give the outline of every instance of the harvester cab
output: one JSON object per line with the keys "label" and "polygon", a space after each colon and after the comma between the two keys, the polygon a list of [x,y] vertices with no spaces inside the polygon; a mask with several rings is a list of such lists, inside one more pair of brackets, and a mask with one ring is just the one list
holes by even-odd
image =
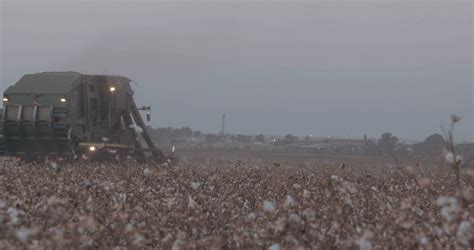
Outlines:
{"label": "harvester cab", "polygon": [[130,85],[131,80],[121,76],[97,75],[87,75],[74,72],[46,72],[42,73],[24,75],[16,84],[7,88],[3,96],[3,108],[0,120],[0,155],[18,156],[24,158],[43,158],[47,156],[55,156],[75,158],[94,158],[101,159],[131,157],[135,157],[139,160],[145,161],[151,157],[158,162],[163,162],[169,159],[155,145],[149,135],[140,111],[144,110],[149,121],[151,114],[151,107],[147,106],[138,108],[133,98],[134,93]]}

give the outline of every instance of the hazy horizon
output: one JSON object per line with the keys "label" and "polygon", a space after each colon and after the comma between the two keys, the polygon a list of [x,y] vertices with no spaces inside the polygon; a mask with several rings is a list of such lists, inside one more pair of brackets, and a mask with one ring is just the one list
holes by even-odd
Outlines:
{"label": "hazy horizon", "polygon": [[227,113],[227,131],[231,133],[260,134],[288,134],[321,136],[378,137],[384,132],[390,132],[399,138],[421,140],[433,133],[441,133],[440,125],[449,125],[450,114],[458,114],[464,118],[455,130],[459,142],[474,141],[472,1],[333,1],[310,2],[222,2],[132,2],[102,1],[97,3],[69,1],[1,1],[1,79],[0,88],[2,92],[24,74],[47,71],[77,71],[85,73],[116,74],[127,76],[139,84],[134,86],[136,103],[153,106],[152,127],[189,127],[206,132],[220,131],[221,113]]}

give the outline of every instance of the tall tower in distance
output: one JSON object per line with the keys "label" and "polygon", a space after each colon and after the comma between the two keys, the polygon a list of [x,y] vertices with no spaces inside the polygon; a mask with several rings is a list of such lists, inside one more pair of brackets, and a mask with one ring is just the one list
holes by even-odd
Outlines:
{"label": "tall tower in distance", "polygon": [[222,125],[221,134],[224,135],[225,133],[225,121],[226,115],[224,112],[222,115]]}

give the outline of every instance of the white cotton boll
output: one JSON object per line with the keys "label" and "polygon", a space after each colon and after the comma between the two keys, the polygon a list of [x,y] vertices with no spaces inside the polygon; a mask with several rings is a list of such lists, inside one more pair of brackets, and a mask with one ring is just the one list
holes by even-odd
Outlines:
{"label": "white cotton boll", "polygon": [[133,240],[132,245],[136,247],[142,247],[145,241],[145,239],[141,234],[137,234],[137,236],[136,234]]}
{"label": "white cotton boll", "polygon": [[437,237],[441,237],[445,234],[444,233],[443,229],[438,226],[434,226],[432,230],[433,230],[433,231]]}
{"label": "white cotton boll", "polygon": [[450,163],[451,164],[455,163],[454,162],[454,154],[451,152],[450,152],[446,154],[445,158],[446,162]]}
{"label": "white cotton boll", "polygon": [[454,206],[458,206],[458,200],[454,197],[449,197],[448,200],[449,204],[450,204]]}
{"label": "white cotton boll", "polygon": [[81,243],[80,248],[91,248],[94,244],[95,241],[91,238],[87,240],[82,242],[82,245]]}
{"label": "white cotton boll", "polygon": [[437,206],[441,206],[440,207],[445,205],[448,204],[448,197],[444,196],[440,196],[437,200],[436,202]]}
{"label": "white cotton boll", "polygon": [[367,239],[372,238],[374,234],[372,234],[374,233],[368,230],[365,230],[362,236],[362,238]]}
{"label": "white cotton boll", "polygon": [[357,193],[358,190],[357,189],[354,184],[347,181],[345,181],[343,182],[343,186],[349,193],[353,194]]}
{"label": "white cotton boll", "polygon": [[447,207],[443,207],[441,211],[441,214],[446,221],[451,222],[455,219],[461,210],[459,207],[453,206],[445,206]]}
{"label": "white cotton boll", "polygon": [[450,164],[453,164],[458,163],[462,161],[462,156],[460,155],[455,155],[451,152],[447,153],[445,157],[445,161]]}
{"label": "white cotton boll", "polygon": [[427,246],[429,243],[429,241],[427,237],[423,235],[420,239],[420,245],[425,246]]}
{"label": "white cotton boll", "polygon": [[173,244],[172,246],[172,250],[178,250],[182,249],[182,248],[185,243],[182,239],[176,239]]}
{"label": "white cotton boll", "polygon": [[30,235],[30,230],[29,230],[25,228],[21,228],[17,230],[16,229],[15,234],[16,238],[22,242],[24,243],[29,240],[28,239]]}
{"label": "white cotton boll", "polygon": [[294,183],[293,186],[293,188],[298,189],[302,188],[301,187],[301,185],[297,183]]}
{"label": "white cotton boll", "polygon": [[193,182],[195,181],[191,182],[191,187],[194,189],[198,189],[200,185],[200,183],[198,182]]}
{"label": "white cotton boll", "polygon": [[196,202],[194,200],[191,196],[188,196],[188,205],[187,203],[188,208],[194,208],[196,206]]}
{"label": "white cotton boll", "polygon": [[454,219],[452,215],[451,210],[449,207],[443,207],[441,210],[441,214],[444,219],[448,221],[448,222],[453,220]]}
{"label": "white cotton boll", "polygon": [[368,240],[364,238],[363,238],[359,240],[359,249],[362,250],[370,250],[374,249],[372,247],[372,243]]}
{"label": "white cotton boll", "polygon": [[335,175],[332,175],[330,176],[331,180],[338,181],[341,179],[339,177]]}
{"label": "white cotton boll", "polygon": [[294,205],[295,203],[295,202],[291,195],[287,195],[286,198],[284,205],[287,207],[290,207]]}
{"label": "white cotton boll", "polygon": [[352,207],[353,207],[353,204],[351,198],[349,196],[345,196],[347,197],[344,197],[344,204],[349,206]]}
{"label": "white cotton boll", "polygon": [[415,205],[411,210],[412,212],[421,217],[425,214],[424,213],[422,209],[421,209],[419,205]]}
{"label": "white cotton boll", "polygon": [[186,242],[185,243],[186,237],[186,233],[181,231],[179,232],[178,233],[176,239],[173,244],[172,246],[172,250],[178,250],[183,249]]}
{"label": "white cotton boll", "polygon": [[59,242],[63,240],[64,238],[64,231],[60,229],[54,229],[53,231],[54,233],[52,237],[53,240],[57,242]]}
{"label": "white cotton boll", "polygon": [[152,172],[149,168],[145,168],[144,170],[144,174],[145,176],[149,176],[153,173]]}
{"label": "white cotton boll", "polygon": [[128,223],[125,228],[125,232],[128,233],[133,231],[134,229],[133,225],[130,223]]}
{"label": "white cotton boll", "polygon": [[270,201],[266,200],[263,203],[263,207],[265,211],[272,213],[275,212],[276,209],[274,203]]}
{"label": "white cotton boll", "polygon": [[309,198],[310,196],[310,192],[305,189],[303,192],[303,197],[305,198]]}
{"label": "white cotton boll", "polygon": [[18,219],[19,211],[15,208],[10,207],[9,209],[8,207],[7,213],[9,214],[12,224],[18,224],[19,222],[19,217]]}
{"label": "white cotton boll", "polygon": [[301,223],[302,221],[301,217],[294,213],[293,213],[289,215],[288,220],[291,222],[297,223]]}
{"label": "white cotton boll", "polygon": [[458,201],[455,197],[450,197],[442,196],[437,199],[436,203],[440,208],[441,206],[441,214],[444,219],[449,222],[453,221],[458,215],[462,210],[459,206],[459,202]]}
{"label": "white cotton boll", "polygon": [[244,208],[247,209],[249,208],[249,204],[248,200],[245,200],[244,204],[243,205]]}
{"label": "white cotton boll", "polygon": [[250,220],[254,220],[252,221],[256,220],[257,217],[255,213],[253,212],[251,213],[246,217]]}
{"label": "white cotton boll", "polygon": [[474,239],[474,229],[472,226],[471,222],[467,221],[463,221],[459,224],[456,235],[457,239],[460,243],[469,247],[470,241]]}
{"label": "white cotton boll", "polygon": [[169,198],[167,201],[167,205],[168,209],[169,209],[173,208],[176,204],[176,199],[174,198]]}
{"label": "white cotton boll", "polygon": [[280,245],[276,243],[272,245],[267,249],[270,250],[281,250],[282,249]]}

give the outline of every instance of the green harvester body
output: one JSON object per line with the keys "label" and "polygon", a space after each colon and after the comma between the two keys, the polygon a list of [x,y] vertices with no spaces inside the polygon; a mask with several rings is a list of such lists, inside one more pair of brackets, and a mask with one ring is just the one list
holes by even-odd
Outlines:
{"label": "green harvester body", "polygon": [[[100,75],[88,75],[75,72],[45,72],[25,75],[15,84],[6,89],[3,96],[3,108],[0,119],[0,155],[27,157],[63,156],[67,157],[71,156],[76,158],[81,155],[85,155],[97,150],[112,152],[121,155],[127,155],[131,154],[145,158],[145,152],[150,152],[159,161],[164,161],[164,154],[155,147],[147,132],[146,127],[133,98],[133,91],[130,86],[131,80],[123,76]],[[150,108],[143,107],[149,112]]]}

